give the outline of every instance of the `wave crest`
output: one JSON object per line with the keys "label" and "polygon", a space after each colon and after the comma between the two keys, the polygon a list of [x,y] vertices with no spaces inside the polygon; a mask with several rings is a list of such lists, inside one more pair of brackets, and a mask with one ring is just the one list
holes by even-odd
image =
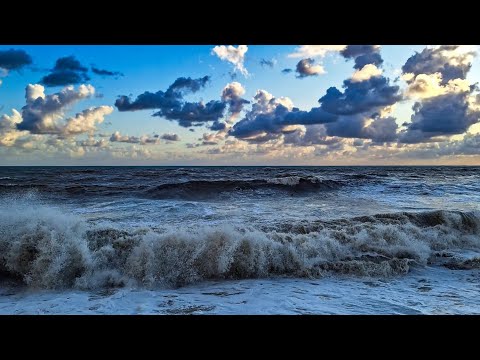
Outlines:
{"label": "wave crest", "polygon": [[18,206],[0,211],[0,274],[17,278],[29,286],[37,288],[74,288],[86,289],[123,286],[180,286],[210,279],[241,279],[277,276],[317,277],[330,273],[359,276],[389,276],[407,273],[412,264],[424,265],[437,262],[443,253],[460,249],[480,250],[480,221],[477,215],[469,213],[438,211],[433,212],[388,214],[307,224],[266,229],[228,226],[177,229],[172,227],[161,233],[148,228],[140,229],[116,229],[88,224],[79,218],[48,207]]}

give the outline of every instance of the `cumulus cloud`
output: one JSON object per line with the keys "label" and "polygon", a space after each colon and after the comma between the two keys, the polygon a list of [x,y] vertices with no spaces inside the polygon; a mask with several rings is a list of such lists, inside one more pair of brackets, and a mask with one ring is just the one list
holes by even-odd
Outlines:
{"label": "cumulus cloud", "polygon": [[476,53],[473,48],[468,46],[444,45],[438,47],[426,48],[410,57],[402,68],[403,78],[408,84],[406,94],[418,100],[413,106],[414,113],[409,123],[405,123],[406,129],[401,133],[400,141],[404,143],[416,143],[437,141],[456,134],[463,134],[472,125],[479,121],[480,109],[477,102],[476,85],[470,84],[466,79]]}
{"label": "cumulus cloud", "polygon": [[28,132],[18,130],[17,126],[22,120],[21,114],[17,110],[13,109],[11,116],[5,114],[0,117],[0,145],[4,146],[9,147],[13,146],[20,137],[25,136]]}
{"label": "cumulus cloud", "polygon": [[352,82],[359,82],[363,81],[368,80],[372,77],[374,77],[382,75],[382,70],[376,67],[376,65],[372,64],[366,64],[364,67],[359,70],[356,70],[352,76],[351,79]]}
{"label": "cumulus cloud", "polygon": [[116,77],[120,76],[124,76],[124,74],[120,72],[116,71],[111,71],[103,69],[100,69],[94,66],[92,66],[91,69],[94,74],[102,76],[112,76]]}
{"label": "cumulus cloud", "polygon": [[62,86],[66,85],[77,84],[90,80],[89,76],[87,74],[88,68],[84,66],[73,56],[66,56],[58,59],[54,67],[49,74],[43,77],[40,82],[44,85],[49,87]]}
{"label": "cumulus cloud", "polygon": [[68,86],[57,93],[49,95],[44,94],[45,89],[42,85],[36,84],[35,85],[29,84],[26,88],[26,104],[22,109],[22,122],[17,125],[18,130],[26,130],[33,134],[60,134],[65,127],[64,123],[59,125],[58,121],[64,116],[66,109],[78,101],[94,96],[95,91],[94,87],[90,85],[80,85],[77,90],[72,86]]}
{"label": "cumulus cloud", "polygon": [[57,128],[58,133],[63,136],[73,136],[85,133],[93,134],[96,129],[96,125],[103,122],[105,117],[113,112],[113,107],[109,106],[102,106],[98,107],[92,107],[81,112],[70,118],[66,120],[66,123],[58,127]]}
{"label": "cumulus cloud", "polygon": [[428,98],[420,102],[416,102],[413,107],[414,113],[411,118],[411,123],[407,124],[407,130],[402,133],[401,141],[407,143],[417,143],[427,141],[433,137],[442,136],[450,136],[456,134],[462,134],[472,125],[476,123],[480,120],[480,110],[470,108],[468,101],[468,93],[462,93],[451,93]]}
{"label": "cumulus cloud", "polygon": [[471,92],[471,85],[467,80],[458,78],[449,80],[446,84],[442,85],[443,81],[442,74],[438,72],[431,74],[419,74],[413,78],[410,82],[406,92],[406,95],[417,98],[428,98],[446,94],[449,93]]}
{"label": "cumulus cloud", "polygon": [[112,134],[110,138],[110,142],[117,142],[135,144],[142,145],[155,144],[159,144],[159,138],[154,136],[155,137],[150,137],[147,135],[143,135],[139,137],[133,136],[123,135],[118,131],[117,131]]}
{"label": "cumulus cloud", "polygon": [[294,53],[289,54],[288,57],[293,58],[305,58],[324,57],[327,53],[332,52],[339,52],[345,49],[347,45],[301,45],[300,47],[296,48]]}
{"label": "cumulus cloud", "polygon": [[334,87],[330,87],[325,95],[319,100],[322,109],[333,114],[342,115],[350,115],[368,112],[373,112],[377,110],[381,107],[392,105],[401,100],[402,96],[399,90],[399,86],[390,85],[389,80],[382,76],[375,76],[363,81],[358,82],[350,79],[344,81],[344,90],[343,92]]}
{"label": "cumulus cloud", "polygon": [[210,78],[207,76],[196,79],[182,77],[177,79],[165,92],[161,90],[155,93],[145,92],[138,96],[133,102],[128,96],[122,95],[116,100],[115,105],[119,111],[133,111],[149,109],[159,109],[153,116],[163,117],[169,120],[174,120],[178,121],[179,125],[185,127],[190,127],[200,123],[212,121],[217,121],[222,117],[227,104],[223,101],[212,100],[206,103],[202,102],[186,102],[183,97],[187,93],[194,93],[205,87]]}
{"label": "cumulus cloud", "polygon": [[222,91],[221,97],[222,101],[226,102],[229,106],[229,111],[231,115],[229,121],[233,121],[236,117],[243,109],[244,105],[251,103],[241,97],[245,94],[245,89],[240,83],[236,82],[232,82],[227,84]]}
{"label": "cumulus cloud", "polygon": [[471,67],[473,59],[477,52],[470,46],[446,45],[441,46],[430,48],[425,48],[419,53],[417,52],[406,61],[402,68],[403,74],[412,74],[411,79],[420,74],[431,74],[440,73],[442,77],[442,81],[441,85],[445,85],[449,81],[453,79],[465,79],[467,74]]}
{"label": "cumulus cloud", "polygon": [[360,69],[364,68],[367,64],[371,64],[377,67],[381,67],[383,60],[379,52],[381,47],[377,45],[348,45],[339,53],[347,59],[354,59],[355,63],[354,68],[356,69]]}
{"label": "cumulus cloud", "polygon": [[23,50],[11,49],[7,50],[0,50],[0,69],[3,69],[7,71],[14,70],[19,70],[28,65],[32,64],[32,59],[30,55]]}
{"label": "cumulus cloud", "polygon": [[312,76],[316,76],[320,74],[324,74],[325,72],[324,68],[320,65],[315,65],[315,63],[314,59],[310,58],[306,58],[299,61],[296,66],[297,77],[302,78]]}
{"label": "cumulus cloud", "polygon": [[248,75],[248,70],[244,67],[245,55],[248,50],[248,45],[240,45],[237,47],[230,45],[228,46],[222,45],[220,46],[215,46],[212,50],[212,54],[218,56],[221,60],[226,61],[234,65],[234,69],[239,72],[246,76]]}
{"label": "cumulus cloud", "polygon": [[180,141],[180,136],[179,138],[178,134],[170,133],[172,134],[166,133],[158,137],[161,139],[169,141]]}
{"label": "cumulus cloud", "polygon": [[291,99],[284,97],[276,98],[271,94],[264,90],[258,90],[255,96],[251,111],[246,114],[245,118],[236,123],[230,131],[229,134],[238,138],[252,142],[263,142],[277,138],[282,134],[292,132],[298,129],[297,125],[326,123],[336,120],[336,116],[325,112],[317,107],[309,111],[302,111],[294,107]]}

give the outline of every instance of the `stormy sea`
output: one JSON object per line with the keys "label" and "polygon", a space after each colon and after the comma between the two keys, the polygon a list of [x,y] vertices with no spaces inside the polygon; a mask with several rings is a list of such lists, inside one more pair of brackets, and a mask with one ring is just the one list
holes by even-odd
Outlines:
{"label": "stormy sea", "polygon": [[480,167],[0,167],[0,314],[480,314]]}

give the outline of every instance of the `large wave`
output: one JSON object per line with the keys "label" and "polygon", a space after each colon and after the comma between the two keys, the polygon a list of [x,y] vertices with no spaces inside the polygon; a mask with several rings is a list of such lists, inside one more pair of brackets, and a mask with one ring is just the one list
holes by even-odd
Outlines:
{"label": "large wave", "polygon": [[[470,213],[439,211],[418,213],[388,214],[298,225],[290,224],[267,228],[252,228],[247,226],[171,227],[161,233],[148,228],[136,229],[122,229],[89,224],[77,216],[66,214],[53,208],[19,201],[15,205],[3,206],[0,212],[0,274],[20,281],[33,288],[73,288],[85,289],[127,286],[180,286],[210,279],[241,279],[277,276],[318,277],[331,273],[356,276],[385,277],[407,273],[412,265],[424,265],[445,259],[450,251],[465,250],[480,251],[480,219],[476,214]],[[476,266],[480,261],[474,260],[456,267]],[[451,261],[448,266],[455,268]]]}

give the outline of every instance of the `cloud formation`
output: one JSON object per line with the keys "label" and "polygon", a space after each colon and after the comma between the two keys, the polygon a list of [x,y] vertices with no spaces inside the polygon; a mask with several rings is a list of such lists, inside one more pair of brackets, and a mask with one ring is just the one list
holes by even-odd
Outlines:
{"label": "cloud formation", "polygon": [[438,47],[430,48],[428,47],[410,57],[402,68],[403,78],[408,84],[406,95],[417,100],[414,104],[412,109],[414,113],[411,117],[410,122],[403,124],[407,128],[401,132],[400,142],[412,144],[435,141],[441,141],[450,136],[466,132],[470,126],[480,121],[480,108],[478,104],[477,88],[475,84],[470,84],[466,78],[476,53],[470,46],[444,45]]}
{"label": "cloud formation", "polygon": [[323,66],[319,65],[315,65],[315,63],[314,59],[310,58],[306,58],[299,61],[296,66],[297,78],[303,78],[311,76],[316,76],[320,74],[324,74],[325,72]]}
{"label": "cloud formation", "polygon": [[383,64],[383,60],[379,52],[381,47],[377,45],[348,45],[339,53],[347,59],[354,59],[355,63],[354,68],[357,69],[361,69],[368,64],[376,65],[374,66],[379,67]]}
{"label": "cloud formation", "polygon": [[440,73],[442,77],[442,85],[453,79],[465,79],[467,74],[471,68],[473,59],[477,53],[471,46],[448,45],[443,45],[441,46],[432,48],[426,47],[419,53],[417,52],[408,59],[402,68],[403,74],[412,74],[416,76],[420,74],[431,74]]}
{"label": "cloud formation", "polygon": [[110,138],[110,142],[116,142],[134,144],[144,145],[153,144],[158,144],[160,143],[158,137],[150,137],[146,135],[143,135],[139,137],[133,136],[123,135],[118,131],[117,131],[112,134]]}
{"label": "cloud formation", "polygon": [[103,69],[100,69],[94,66],[92,66],[91,69],[94,74],[102,76],[116,76],[116,77],[120,76],[124,76],[124,74],[120,72],[116,71],[111,71]]}
{"label": "cloud formation", "polygon": [[40,83],[48,87],[63,86],[67,85],[78,84],[90,80],[90,79],[87,73],[88,69],[87,67],[82,66],[80,62],[73,56],[66,56],[58,59],[54,67],[49,74],[43,77],[40,81]]}
{"label": "cloud formation", "polygon": [[8,71],[15,70],[19,70],[28,65],[32,64],[32,59],[30,55],[23,50],[11,49],[7,50],[0,50],[0,69],[4,69]]}
{"label": "cloud formation", "polygon": [[172,133],[165,133],[158,137],[161,139],[169,141],[180,141],[180,139],[179,135]]}
{"label": "cloud formation", "polygon": [[296,48],[294,53],[289,54],[288,57],[293,58],[306,58],[323,57],[327,54],[331,52],[339,52],[345,49],[347,45],[301,45],[300,47]]}
{"label": "cloud formation", "polygon": [[246,76],[248,75],[248,70],[244,67],[245,55],[248,50],[248,45],[240,45],[236,48],[231,45],[227,46],[223,45],[220,46],[215,46],[212,50],[212,54],[218,56],[221,60],[226,61],[234,65],[234,69],[239,72]]}
{"label": "cloud formation", "polygon": [[220,100],[212,100],[208,102],[188,102],[184,100],[185,93],[194,93],[204,88],[210,78],[207,76],[196,79],[180,77],[165,91],[159,91],[155,93],[147,92],[140,95],[133,101],[127,96],[123,95],[116,100],[115,105],[119,111],[132,111],[148,109],[155,109],[159,110],[153,116],[163,117],[169,120],[177,120],[180,126],[187,127],[202,125],[202,123],[212,122],[211,128],[217,130],[226,126],[218,121],[224,116],[225,110],[228,106],[231,118],[236,116],[243,108],[243,106],[249,102],[240,97],[245,91],[240,83],[236,82],[230,83],[223,89]]}

